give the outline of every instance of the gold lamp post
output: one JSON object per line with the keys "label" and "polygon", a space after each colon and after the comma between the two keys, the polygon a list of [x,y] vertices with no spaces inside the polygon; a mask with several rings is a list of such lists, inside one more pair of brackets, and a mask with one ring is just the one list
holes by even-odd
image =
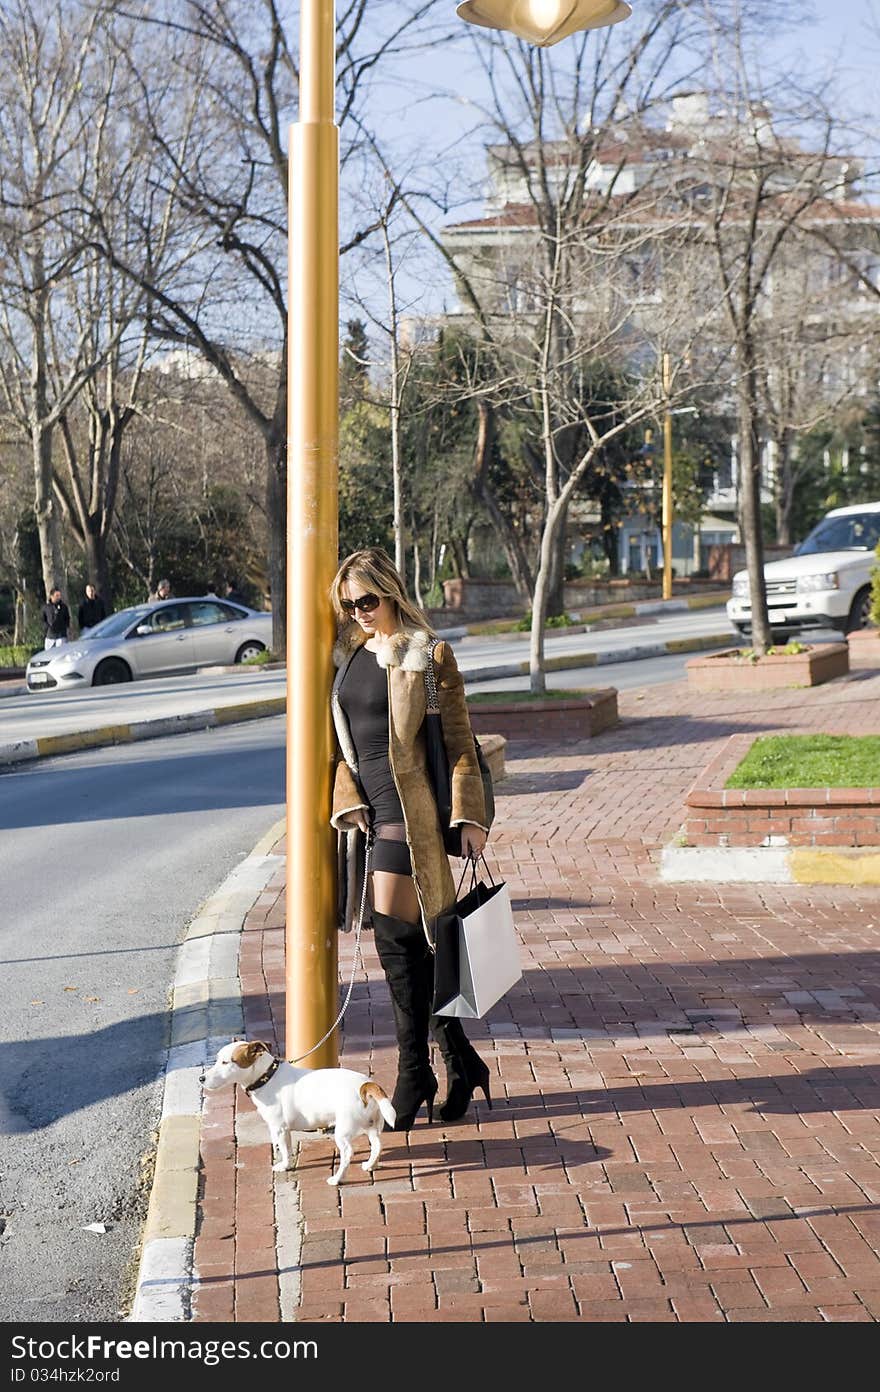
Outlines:
{"label": "gold lamp post", "polygon": [[668,353],[664,353],[662,361],[662,383],[665,400],[663,431],[664,443],[664,465],[662,499],[663,572],[662,595],[663,600],[672,599],[672,549],[673,503],[672,442],[672,415],[669,402],[671,382],[670,361]]}
{"label": "gold lamp post", "polygon": [[[338,560],[338,206],[339,154],[335,110],[335,0],[300,0],[300,119],[291,127],[289,171],[288,472],[287,603],[287,853],[286,928],[286,1054],[313,1067],[334,1066],[339,1058],[336,1034],[314,1050],[337,1014],[335,839],[329,821],[334,746],[329,711],[333,626],[327,594]],[[508,31],[536,45],[549,46],[579,30],[616,24],[632,12],[623,0],[464,0],[457,12],[469,23]]]}
{"label": "gold lamp post", "polygon": [[[304,0],[301,6],[299,120],[290,131],[288,372],[287,709],[286,1053],[297,1059],[321,1040],[337,1014],[335,835],[329,825],[333,747],[329,707],[333,627],[328,595],[338,555],[338,130],[335,123],[335,0]],[[335,1035],[302,1061],[309,1067],[335,1067],[339,1055]]]}

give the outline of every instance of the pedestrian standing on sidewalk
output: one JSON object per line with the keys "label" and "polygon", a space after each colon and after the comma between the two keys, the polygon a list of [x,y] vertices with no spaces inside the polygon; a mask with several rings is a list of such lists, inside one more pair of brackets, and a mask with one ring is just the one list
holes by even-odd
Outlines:
{"label": "pedestrian standing on sidewalk", "polygon": [[392,1102],[397,1114],[396,1130],[409,1130],[424,1101],[430,1122],[438,1084],[429,1061],[429,1029],[440,1048],[447,1070],[448,1093],[438,1112],[445,1122],[463,1117],[478,1086],[488,1098],[489,1069],[470,1044],[458,1018],[432,1016],[434,966],[430,934],[435,917],[455,901],[455,886],[443,842],[435,794],[427,768],[424,726],[427,707],[425,673],[432,651],[443,731],[451,778],[452,824],[461,827],[462,855],[479,855],[487,840],[484,792],[460,674],[450,644],[438,642],[422,611],[407,596],[404,583],[389,556],[377,547],[352,553],[342,564],[331,586],[331,601],[342,628],[334,655],[338,668],[331,704],[338,742],[331,822],[345,837],[341,863],[346,886],[345,927],[350,926],[360,904],[367,828],[374,830],[371,899],[376,948],[390,989],[399,1051],[398,1074]]}
{"label": "pedestrian standing on sidewalk", "polygon": [[49,649],[67,642],[69,633],[70,621],[70,612],[62,597],[62,590],[56,585],[50,590],[48,602],[43,606],[42,615],[45,628],[44,648]]}
{"label": "pedestrian standing on sidewalk", "polygon": [[88,583],[85,588],[85,597],[78,606],[78,622],[80,637],[85,636],[87,632],[106,617],[106,607],[103,600],[98,594],[94,583]]}
{"label": "pedestrian standing on sidewalk", "polygon": [[148,603],[153,603],[167,600],[173,597],[171,582],[167,579],[160,579],[156,588],[155,592],[150,593],[148,597]]}

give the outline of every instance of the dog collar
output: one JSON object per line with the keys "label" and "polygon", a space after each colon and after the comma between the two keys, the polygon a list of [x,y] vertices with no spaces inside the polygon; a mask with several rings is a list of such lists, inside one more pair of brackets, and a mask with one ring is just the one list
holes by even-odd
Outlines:
{"label": "dog collar", "polygon": [[281,1060],[273,1058],[270,1068],[267,1071],[261,1078],[245,1088],[245,1092],[249,1094],[265,1085],[274,1076],[280,1065]]}

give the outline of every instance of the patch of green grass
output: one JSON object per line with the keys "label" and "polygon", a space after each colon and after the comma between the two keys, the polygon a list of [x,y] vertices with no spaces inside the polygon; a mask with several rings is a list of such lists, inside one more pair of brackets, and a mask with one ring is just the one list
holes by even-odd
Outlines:
{"label": "patch of green grass", "polygon": [[[564,613],[559,615],[549,617],[545,619],[545,629],[564,628],[574,626],[577,622]],[[529,610],[515,625],[515,631],[531,631],[532,623],[532,615]]]}
{"label": "patch of green grass", "polygon": [[490,702],[523,702],[565,699],[577,699],[590,694],[590,690],[582,689],[554,689],[540,695],[533,695],[529,690],[520,690],[485,692],[466,696],[468,704],[474,704]]}
{"label": "patch of green grass", "polygon": [[39,647],[6,645],[0,647],[0,668],[9,667],[24,667],[34,653],[41,650]]}
{"label": "patch of green grass", "polygon": [[726,787],[734,789],[764,788],[773,789],[827,787],[865,787],[880,786],[880,736],[863,736],[800,735],[760,737],[727,781]]}

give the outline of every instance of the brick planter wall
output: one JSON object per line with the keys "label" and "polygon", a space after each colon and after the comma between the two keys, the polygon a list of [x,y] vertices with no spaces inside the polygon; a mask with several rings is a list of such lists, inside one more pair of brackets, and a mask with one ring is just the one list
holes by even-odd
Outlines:
{"label": "brick planter wall", "polygon": [[687,795],[685,833],[688,843],[695,846],[726,847],[750,847],[773,846],[854,848],[880,845],[880,787],[862,788],[725,789],[725,782],[750,749],[757,735],[731,735],[721,752],[704,769]]}
{"label": "brick planter wall", "polygon": [[472,728],[481,740],[484,732],[499,733],[512,740],[540,738],[544,740],[562,743],[567,740],[590,738],[618,723],[617,689],[610,688],[591,692],[583,698],[547,699],[525,704],[501,701],[468,706]]}
{"label": "brick planter wall", "polygon": [[699,691],[743,692],[814,686],[844,675],[849,671],[849,648],[846,642],[815,646],[798,655],[776,655],[762,659],[753,664],[737,656],[739,649],[730,649],[714,655],[691,659],[687,664],[688,683]]}
{"label": "brick planter wall", "polygon": [[854,630],[847,638],[851,661],[857,661],[872,665],[880,665],[880,630],[873,628]]}

